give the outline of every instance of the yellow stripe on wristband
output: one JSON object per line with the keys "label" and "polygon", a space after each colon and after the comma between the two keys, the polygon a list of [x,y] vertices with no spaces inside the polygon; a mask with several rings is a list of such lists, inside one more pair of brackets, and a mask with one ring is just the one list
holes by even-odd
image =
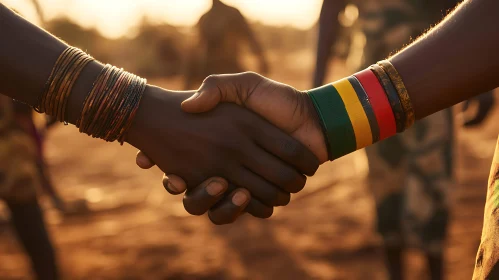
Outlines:
{"label": "yellow stripe on wristband", "polygon": [[342,79],[338,81],[333,83],[333,85],[336,89],[340,95],[344,103],[352,124],[354,131],[356,139],[356,143],[357,149],[363,148],[372,144],[372,134],[371,129],[368,118],[356,93],[353,87],[347,79]]}

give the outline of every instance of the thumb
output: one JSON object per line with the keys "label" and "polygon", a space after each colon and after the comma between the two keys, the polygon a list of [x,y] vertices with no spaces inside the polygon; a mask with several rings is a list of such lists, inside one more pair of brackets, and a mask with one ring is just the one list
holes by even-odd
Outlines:
{"label": "thumb", "polygon": [[200,88],[194,95],[182,102],[181,107],[185,112],[190,113],[199,113],[206,112],[212,109],[218,105],[221,101],[221,95],[216,85],[213,90],[207,87],[204,82]]}
{"label": "thumb", "polygon": [[190,113],[200,113],[209,111],[216,107],[220,102],[232,102],[236,99],[237,93],[235,90],[229,90],[236,87],[233,86],[234,83],[232,75],[226,75],[211,75],[206,78],[197,92],[188,99],[182,102],[181,106],[184,111]]}
{"label": "thumb", "polygon": [[196,93],[189,98],[183,101],[181,105],[182,110],[188,113],[199,113],[206,112],[211,110],[215,107],[221,102],[220,98],[220,94],[216,92],[206,91],[200,88]]}

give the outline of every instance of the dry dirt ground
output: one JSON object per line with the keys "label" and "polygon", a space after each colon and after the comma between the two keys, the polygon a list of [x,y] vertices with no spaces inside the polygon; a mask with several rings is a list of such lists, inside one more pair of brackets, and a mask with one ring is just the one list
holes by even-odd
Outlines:
{"label": "dry dirt ground", "polygon": [[[61,126],[52,131],[46,147],[54,182],[68,201],[83,198],[88,199],[91,212],[78,215],[62,216],[47,205],[46,215],[65,279],[307,279],[386,279],[378,240],[373,231],[374,211],[372,198],[363,180],[366,170],[365,158],[361,152],[322,166],[316,176],[310,178],[303,192],[295,196],[288,207],[277,210],[271,219],[262,221],[246,216],[233,225],[212,226],[206,217],[191,217],[183,209],[180,197],[171,196],[165,192],[160,183],[161,174],[159,170],[141,171],[134,164],[135,149],[129,146],[121,147],[117,144],[109,144],[80,135],[74,127]],[[452,221],[446,251],[446,279],[470,279],[480,236],[487,175],[499,128],[493,123],[499,112],[495,112],[494,116],[480,129],[459,132],[457,182],[453,189]],[[30,279],[29,266],[8,224],[0,223],[0,279]],[[408,252],[407,261],[409,279],[426,279],[423,259],[415,252]],[[277,78],[303,88],[307,86],[305,79],[291,75]]]}

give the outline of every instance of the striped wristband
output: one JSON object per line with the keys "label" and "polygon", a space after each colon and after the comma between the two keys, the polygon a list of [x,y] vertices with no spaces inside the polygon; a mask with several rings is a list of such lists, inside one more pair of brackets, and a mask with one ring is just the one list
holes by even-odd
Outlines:
{"label": "striped wristband", "polygon": [[[398,75],[399,83],[395,85],[390,76],[384,69],[387,64],[374,65],[349,77],[321,87],[307,91],[319,115],[325,136],[330,160],[333,160],[357,150],[365,147],[403,131],[413,122],[414,115],[407,92]],[[393,68],[390,73],[394,75]]]}

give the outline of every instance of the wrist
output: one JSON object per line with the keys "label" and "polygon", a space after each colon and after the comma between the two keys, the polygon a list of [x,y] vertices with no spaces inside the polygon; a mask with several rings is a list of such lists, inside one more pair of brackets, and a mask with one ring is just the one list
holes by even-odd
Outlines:
{"label": "wrist", "polygon": [[[126,142],[135,147],[141,149],[143,142],[143,137],[148,129],[149,124],[147,111],[148,111],[151,105],[157,102],[157,90],[159,89],[153,86],[147,85],[143,95],[136,114],[129,129],[127,137]],[[169,93],[164,92],[165,95]],[[169,110],[166,107],[165,110]]]}
{"label": "wrist", "polygon": [[[126,142],[137,148],[141,149],[148,145],[147,135],[151,134],[150,131],[162,130],[171,131],[175,126],[171,123],[173,122],[177,123],[182,121],[179,117],[185,114],[181,109],[181,102],[188,98],[194,93],[193,91],[183,92],[176,92],[164,89],[151,85],[147,85],[138,108],[136,114],[128,131]],[[151,112],[164,112],[160,120]]]}
{"label": "wrist", "polygon": [[329,157],[328,144],[326,138],[326,131],[321,123],[321,119],[317,110],[311,98],[306,91],[299,91],[299,95],[301,96],[303,101],[302,103],[305,109],[307,122],[305,124],[307,133],[306,137],[310,143],[309,149],[315,154],[321,163],[327,162]]}
{"label": "wrist", "polygon": [[307,92],[310,97],[317,112],[327,145],[329,159],[333,160],[377,142],[393,135],[397,132],[402,132],[413,124],[414,118],[412,106],[403,82],[395,68],[387,61],[382,61],[371,67],[344,79],[311,90]]}

